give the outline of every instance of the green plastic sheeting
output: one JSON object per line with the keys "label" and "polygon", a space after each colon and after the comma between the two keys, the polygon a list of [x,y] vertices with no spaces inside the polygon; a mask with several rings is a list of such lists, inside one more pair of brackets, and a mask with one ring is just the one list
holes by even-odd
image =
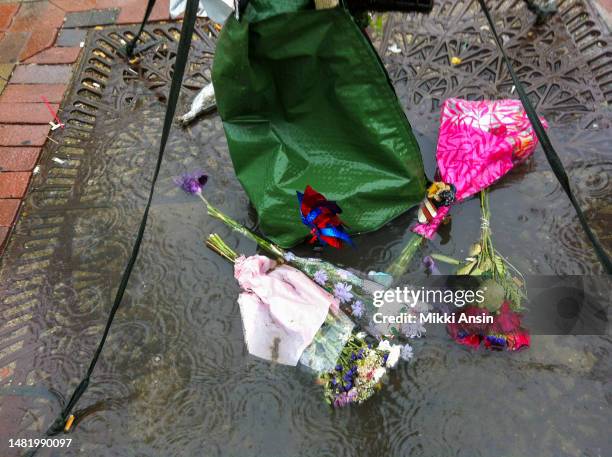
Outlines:
{"label": "green plastic sheeting", "polygon": [[259,216],[261,229],[265,235],[283,247],[295,245],[308,235],[309,229],[302,224],[296,194],[309,185],[329,199],[337,201],[343,211],[341,216],[352,234],[375,230],[417,204],[424,197],[426,181],[417,142],[375,50],[344,7],[314,11],[305,0],[251,0],[240,22],[231,16],[219,35],[212,75],[218,107],[223,123],[235,171]]}

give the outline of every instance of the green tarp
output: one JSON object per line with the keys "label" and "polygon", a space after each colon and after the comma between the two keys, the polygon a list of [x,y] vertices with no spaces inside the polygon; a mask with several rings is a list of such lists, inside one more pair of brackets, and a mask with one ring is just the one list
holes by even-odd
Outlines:
{"label": "green tarp", "polygon": [[345,9],[313,10],[305,0],[252,0],[240,21],[230,16],[219,36],[213,68],[213,80],[219,113],[222,118],[235,171],[257,212],[262,233],[285,248],[304,240],[310,230],[301,222],[296,193],[309,185],[340,205],[350,234],[375,230],[418,203],[424,196],[426,182],[419,149],[408,122],[375,50]]}

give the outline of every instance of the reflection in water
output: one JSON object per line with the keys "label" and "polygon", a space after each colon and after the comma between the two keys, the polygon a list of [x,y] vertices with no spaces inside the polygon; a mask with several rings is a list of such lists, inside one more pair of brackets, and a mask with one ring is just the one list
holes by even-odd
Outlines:
{"label": "reflection in water", "polygon": [[[73,435],[73,445],[58,455],[119,456],[429,456],[552,456],[608,455],[609,391],[611,341],[606,337],[534,337],[530,350],[518,354],[470,352],[440,333],[415,343],[415,361],[393,371],[386,388],[363,406],[334,411],[321,401],[321,390],[307,371],[256,360],[245,352],[232,267],[204,246],[205,235],[215,230],[240,252],[252,253],[255,246],[204,214],[201,204],[174,188],[171,177],[194,168],[204,168],[211,178],[205,193],[212,203],[248,226],[255,222],[248,200],[234,177],[219,119],[215,116],[202,119],[187,130],[173,130],[142,249],[127,294],[90,387],[78,406],[88,411]],[[98,339],[145,202],[164,110],[156,95],[168,90],[170,55],[164,47],[145,56],[141,66],[129,71],[112,50],[119,47],[116,33],[106,30],[92,32],[87,51],[109,67],[100,89],[70,95],[73,121],[59,139],[62,145],[48,144],[42,166],[4,260],[1,277],[3,310],[0,326],[4,341],[0,343],[0,430],[12,437],[34,437],[47,426],[60,408],[52,391],[69,393],[85,369]],[[529,80],[540,98],[539,110],[551,123],[550,132],[586,210],[600,236],[606,233],[610,215],[609,161],[610,114],[604,106],[605,92],[592,81],[597,69],[576,63],[577,56],[593,54],[574,33],[567,13],[541,29],[532,28],[526,16],[505,11],[503,21],[511,45],[519,46],[520,76]],[[511,93],[508,76],[498,72],[495,50],[468,2],[440,2],[432,16],[396,20],[380,45],[398,44],[403,54],[385,53],[386,63],[415,130],[431,177],[436,138],[438,100],[451,96],[477,97]],[[533,159],[491,190],[492,225],[496,244],[523,273],[584,273],[600,271],[570,206],[539,150]],[[377,232],[356,238],[358,248],[324,253],[328,260],[362,270],[383,269],[411,236],[405,231],[416,215],[411,211]],[[452,231],[427,245],[424,253],[437,252],[460,258],[479,232],[479,202],[472,200],[453,208]],[[200,87],[209,74],[213,41],[202,23],[187,88]],[[160,39],[177,40],[172,25],[156,27]],[[462,54],[463,66],[451,68],[441,56]],[[563,2],[562,11],[585,9],[581,1]],[[412,271],[406,282],[417,283],[423,272]],[[96,61],[83,59],[81,77]],[[57,156],[70,161],[63,167],[50,160]],[[295,252],[312,255],[311,248],[303,245]],[[513,2],[500,2],[496,14]],[[557,75],[548,80],[537,72]]]}

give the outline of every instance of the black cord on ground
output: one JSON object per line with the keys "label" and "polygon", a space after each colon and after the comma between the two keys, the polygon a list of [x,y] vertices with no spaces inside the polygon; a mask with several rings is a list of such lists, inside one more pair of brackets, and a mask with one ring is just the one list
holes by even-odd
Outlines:
{"label": "black cord on ground", "polygon": [[[71,426],[75,418],[72,414],[72,410],[88,387],[92,375],[109,333],[113,320],[120,305],[129,281],[131,273],[136,262],[146,227],[149,212],[153,198],[157,181],[163,160],[164,152],[171,128],[186,66],[197,14],[198,0],[187,0],[187,5],[176,56],[173,76],[170,89],[158,155],[148,199],[141,220],[136,238],[127,264],[122,274],[120,283],[100,341],[91,361],[87,372],[74,391],[69,400],[53,423],[46,431],[45,436],[55,436]],[[34,456],[39,448],[35,448],[24,454],[28,457]],[[151,12],[148,7],[145,15],[145,21]],[[148,6],[154,4],[154,0],[150,0]],[[135,44],[138,34],[133,41]]]}
{"label": "black cord on ground", "polygon": [[596,254],[603,266],[607,274],[612,274],[612,262],[610,258],[591,229],[585,216],[571,188],[569,179],[563,165],[550,140],[523,86],[515,72],[506,54],[492,18],[484,0],[478,0],[481,7],[486,17],[497,45],[501,53],[505,63],[511,76],[519,97],[543,149],[547,159],[555,175],[568,197],[588,238],[592,245]]}

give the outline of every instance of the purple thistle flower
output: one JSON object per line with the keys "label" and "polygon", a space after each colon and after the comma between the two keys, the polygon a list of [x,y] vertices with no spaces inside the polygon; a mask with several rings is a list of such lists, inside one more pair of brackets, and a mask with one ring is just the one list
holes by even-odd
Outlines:
{"label": "purple thistle flower", "polygon": [[327,282],[328,278],[328,277],[327,273],[323,270],[319,270],[314,273],[314,274],[313,278],[315,282],[322,286]]}
{"label": "purple thistle flower", "polygon": [[208,176],[203,173],[199,171],[195,171],[197,172],[185,173],[178,177],[173,178],[174,183],[187,193],[190,194],[200,194],[208,179]]}
{"label": "purple thistle flower", "polygon": [[344,283],[338,283],[334,285],[334,290],[333,295],[342,303],[347,303],[353,298],[353,294],[351,293],[352,285]]}
{"label": "purple thistle flower", "polygon": [[354,302],[355,303],[351,306],[352,312],[352,313],[355,317],[360,318],[362,317],[364,311],[363,302],[358,300]]}
{"label": "purple thistle flower", "polygon": [[422,260],[422,264],[425,266],[426,272],[432,275],[439,275],[441,274],[437,267],[436,266],[434,260],[431,256],[425,256]]}
{"label": "purple thistle flower", "polygon": [[352,402],[356,401],[358,394],[356,388],[352,388],[347,392],[343,392],[338,395],[334,400],[334,407],[342,407]]}

